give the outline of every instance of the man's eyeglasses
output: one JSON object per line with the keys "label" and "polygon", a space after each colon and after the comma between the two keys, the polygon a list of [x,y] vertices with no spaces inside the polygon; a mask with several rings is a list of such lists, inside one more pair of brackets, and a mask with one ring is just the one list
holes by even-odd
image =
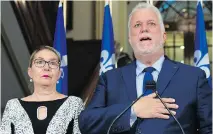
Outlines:
{"label": "man's eyeglasses", "polygon": [[43,68],[46,64],[47,62],[48,64],[48,66],[53,69],[55,69],[59,68],[60,64],[60,62],[54,61],[46,61],[42,59],[35,59],[34,62],[35,66],[41,68]]}

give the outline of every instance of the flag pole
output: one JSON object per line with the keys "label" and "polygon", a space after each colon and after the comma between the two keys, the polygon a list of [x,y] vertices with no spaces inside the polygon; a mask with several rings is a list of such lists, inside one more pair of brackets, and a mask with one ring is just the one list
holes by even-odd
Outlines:
{"label": "flag pole", "polygon": [[64,24],[65,31],[66,33],[66,29],[67,15],[67,0],[60,0],[59,3],[60,1],[59,6],[60,4],[63,8]]}
{"label": "flag pole", "polygon": [[67,0],[63,0],[63,10],[64,22],[65,31],[66,33],[66,28],[67,24],[66,26],[67,22]]}
{"label": "flag pole", "polygon": [[203,9],[203,0],[200,0],[200,2]]}

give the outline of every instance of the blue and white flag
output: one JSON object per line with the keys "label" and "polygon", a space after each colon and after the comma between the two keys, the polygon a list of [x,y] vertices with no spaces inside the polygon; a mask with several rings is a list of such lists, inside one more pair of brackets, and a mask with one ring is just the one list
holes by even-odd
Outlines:
{"label": "blue and white flag", "polygon": [[60,67],[61,72],[61,76],[59,80],[59,83],[57,83],[57,91],[65,95],[68,95],[68,68],[67,53],[66,36],[64,24],[63,10],[62,3],[63,2],[59,2],[59,6],[58,9],[56,25],[54,39],[54,45],[53,45],[56,50],[60,53],[61,63],[61,69]]}
{"label": "blue and white flag", "polygon": [[196,26],[195,44],[194,61],[195,66],[196,66],[200,68],[205,71],[206,75],[206,77],[208,80],[210,86],[212,87],[210,69],[209,58],[208,53],[208,49],[206,37],[205,26],[204,21],[204,17],[201,4],[202,3],[198,2],[197,9]]}
{"label": "blue and white flag", "polygon": [[111,17],[109,4],[106,4],[104,10],[104,20],[103,24],[102,41],[101,55],[100,64],[100,70],[99,75],[100,75],[105,72],[114,68],[115,68],[115,56],[114,43],[114,39],[113,28],[112,19]]}

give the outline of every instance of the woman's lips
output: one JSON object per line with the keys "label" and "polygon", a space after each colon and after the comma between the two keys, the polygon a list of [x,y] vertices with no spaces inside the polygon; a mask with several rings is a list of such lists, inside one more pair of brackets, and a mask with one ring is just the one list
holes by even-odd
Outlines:
{"label": "woman's lips", "polygon": [[48,75],[44,75],[41,77],[47,78],[50,76]]}

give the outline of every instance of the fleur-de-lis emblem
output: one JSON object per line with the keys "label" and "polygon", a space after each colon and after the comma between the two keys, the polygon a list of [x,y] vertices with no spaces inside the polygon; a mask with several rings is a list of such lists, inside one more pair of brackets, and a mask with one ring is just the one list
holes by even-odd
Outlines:
{"label": "fleur-de-lis emblem", "polygon": [[100,75],[105,72],[114,68],[115,68],[115,54],[109,55],[109,52],[107,50],[103,50],[101,53],[101,59],[100,64],[101,70],[99,74]]}
{"label": "fleur-de-lis emblem", "polygon": [[64,76],[64,73],[63,68],[60,68],[61,74],[61,76],[60,76],[63,80]]}
{"label": "fleur-de-lis emblem", "polygon": [[210,76],[210,70],[208,66],[209,64],[209,60],[208,53],[206,53],[202,58],[202,54],[200,50],[196,50],[194,54],[194,60],[195,66],[199,67],[200,68],[205,71],[206,75],[206,78],[209,78]]}
{"label": "fleur-de-lis emblem", "polygon": [[61,76],[59,76],[63,79],[64,78],[64,74],[63,67],[66,67],[68,64],[67,59],[67,55],[63,55],[61,59],[61,66],[60,71],[61,69]]}
{"label": "fleur-de-lis emblem", "polygon": [[61,59],[61,67],[64,67],[68,65],[67,59],[67,55],[63,55]]}

